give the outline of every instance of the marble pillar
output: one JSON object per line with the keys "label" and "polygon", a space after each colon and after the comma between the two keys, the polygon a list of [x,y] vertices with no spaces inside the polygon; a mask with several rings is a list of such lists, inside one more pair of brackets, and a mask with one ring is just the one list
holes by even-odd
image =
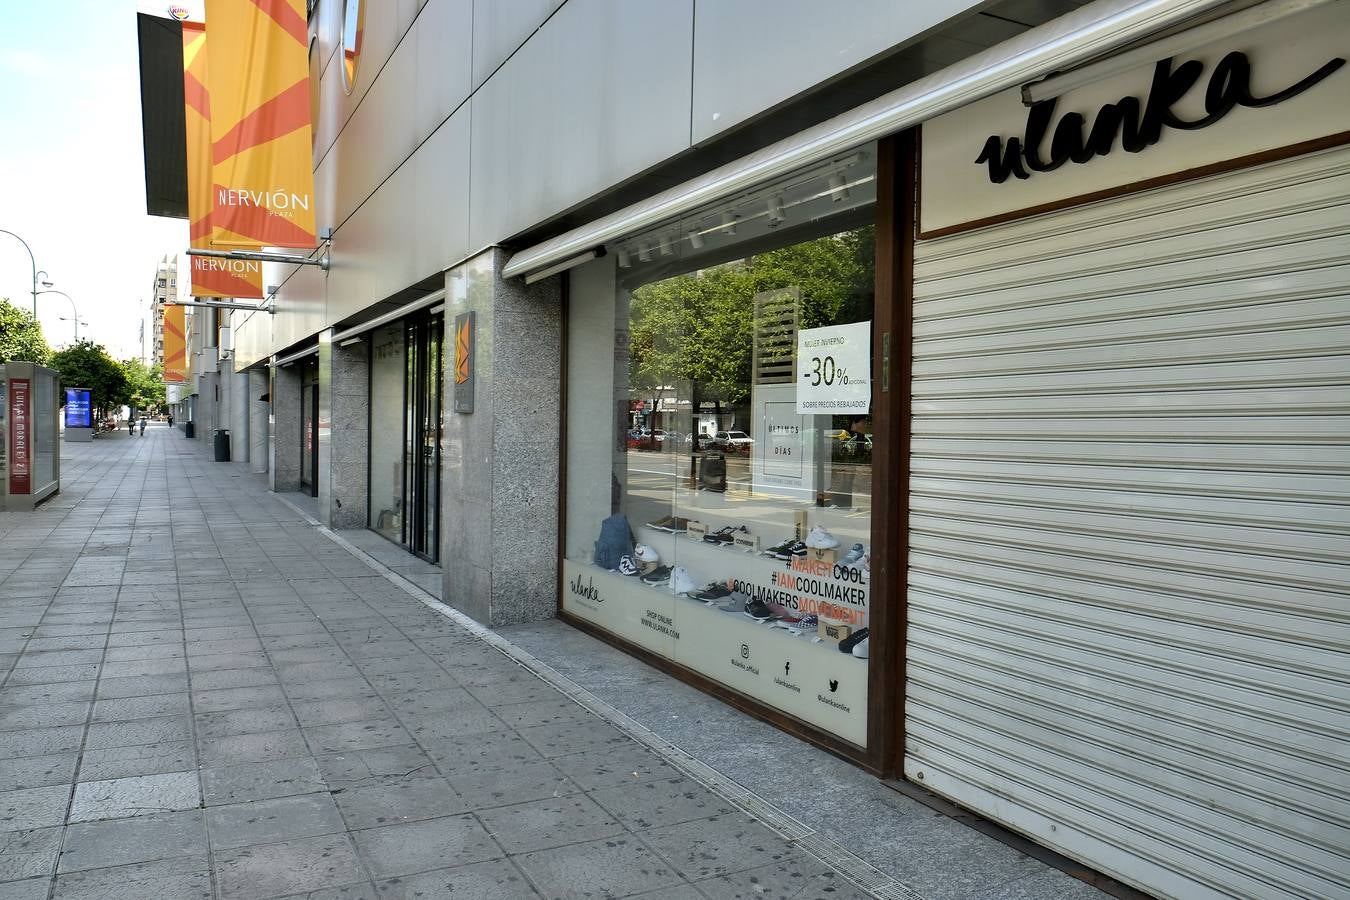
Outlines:
{"label": "marble pillar", "polygon": [[256,474],[266,474],[269,469],[269,433],[268,422],[270,410],[270,400],[261,399],[270,391],[267,367],[259,367],[246,372],[248,380],[246,395],[249,421],[248,431],[250,472]]}
{"label": "marble pillar", "polygon": [[271,402],[272,410],[270,457],[270,487],[275,492],[296,492],[301,490],[302,416],[302,383],[299,363],[286,367],[277,367],[272,370]]}
{"label": "marble pillar", "polygon": [[249,409],[248,397],[249,389],[249,377],[247,372],[236,372],[231,379],[230,407],[231,455],[234,462],[250,462]]}
{"label": "marble pillar", "polygon": [[319,497],[320,520],[335,529],[365,528],[367,524],[369,422],[368,411],[369,389],[369,359],[368,342],[363,339],[344,346],[332,342],[330,330],[320,334],[319,345],[320,420]]}
{"label": "marble pillar", "polygon": [[[495,627],[550,618],[556,613],[557,589],[561,384],[561,275],[528,286],[520,279],[503,280],[500,273],[507,254],[492,249],[447,274],[445,416],[443,455],[442,530],[443,599],[482,622]],[[472,310],[476,315],[474,412],[454,413],[454,377],[455,315]]]}

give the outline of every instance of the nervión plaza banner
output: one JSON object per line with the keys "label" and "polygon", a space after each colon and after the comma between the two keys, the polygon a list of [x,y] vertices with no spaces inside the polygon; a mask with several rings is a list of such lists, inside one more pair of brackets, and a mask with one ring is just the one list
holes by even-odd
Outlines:
{"label": "nervi\u00f3n plaza banner", "polygon": [[165,306],[163,326],[164,352],[163,381],[167,383],[185,383],[190,375],[186,353],[186,333],[185,308],[180,305],[173,304]]}
{"label": "nervi\u00f3n plaza banner", "polygon": [[[185,20],[182,24],[183,41],[185,124],[190,247],[197,249],[211,248],[213,214],[212,193],[213,173],[210,125],[211,111],[210,97],[207,88],[207,45],[205,25]],[[231,260],[192,256],[191,278],[193,295],[200,297],[262,299],[262,263],[252,260]]]}
{"label": "nervi\u00f3n plaza banner", "polygon": [[316,245],[305,5],[303,0],[206,0],[206,18],[211,50],[206,85],[210,100],[210,123],[212,147],[212,242],[216,247],[263,246],[312,249]]}

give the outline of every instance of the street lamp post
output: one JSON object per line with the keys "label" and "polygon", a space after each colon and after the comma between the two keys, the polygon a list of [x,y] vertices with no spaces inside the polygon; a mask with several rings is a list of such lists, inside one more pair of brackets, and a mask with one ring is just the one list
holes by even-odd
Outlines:
{"label": "street lamp post", "polygon": [[[58,294],[64,297],[71,303],[72,309],[72,319],[75,324],[75,340],[78,344],[78,328],[80,324],[78,311],[75,303],[72,297],[64,291],[50,289],[46,289],[35,293],[35,297],[44,294]],[[57,317],[63,321],[67,320],[63,317]],[[50,282],[44,282],[44,284],[50,284]],[[36,315],[36,305],[35,307],[35,317]]]}
{"label": "street lamp post", "polygon": [[[27,252],[30,258],[32,273],[31,289],[32,299],[33,314],[36,319],[37,313],[36,299],[37,297],[38,271],[36,265],[35,257],[30,247],[20,236],[13,232],[4,229],[0,229],[0,233],[7,234],[17,239]],[[47,275],[44,269],[42,274]]]}
{"label": "street lamp post", "polygon": [[71,321],[74,325],[74,339],[77,344],[79,342],[78,333],[78,329],[80,325],[88,326],[87,322],[80,321],[78,318],[70,317],[57,317],[61,321]]}

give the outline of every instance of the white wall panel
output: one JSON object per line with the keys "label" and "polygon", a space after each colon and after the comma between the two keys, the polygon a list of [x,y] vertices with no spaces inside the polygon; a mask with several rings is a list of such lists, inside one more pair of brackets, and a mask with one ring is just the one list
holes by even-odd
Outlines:
{"label": "white wall panel", "polygon": [[932,789],[1092,865],[1162,897],[1346,897],[1350,871],[1350,678],[1350,320],[1350,150],[1337,150],[933,241],[921,241],[916,249],[906,774]]}
{"label": "white wall panel", "polygon": [[468,242],[469,146],[470,110],[465,105],[426,140],[410,162],[416,187],[413,200],[412,216],[414,271],[416,280],[440,272],[467,256],[472,249]]}
{"label": "white wall panel", "polygon": [[485,246],[535,224],[687,148],[690,101],[689,50],[692,37],[692,0],[571,0],[475,94],[472,103],[472,151],[471,243]]}
{"label": "white wall panel", "polygon": [[414,283],[417,279],[414,254],[408,250],[417,244],[416,226],[413,215],[418,189],[414,165],[408,164],[398,169],[346,222],[334,235],[333,260],[328,279],[328,322],[336,322]]}
{"label": "white wall panel", "polygon": [[[897,3],[892,0],[850,0],[846,3],[822,4],[815,0],[698,0],[696,7],[693,62],[692,134],[695,144],[707,140],[730,127],[979,5],[971,0],[930,0],[924,3]],[[963,55],[975,52],[979,46],[969,46]]]}
{"label": "white wall panel", "polygon": [[499,0],[470,0],[472,7],[472,81],[474,89],[482,84],[504,60],[527,40],[565,0],[513,0],[506,2]]}
{"label": "white wall panel", "polygon": [[334,149],[337,153],[337,201],[335,205],[335,224],[343,223],[412,152],[416,145],[413,96],[418,73],[415,42],[405,40],[387,63],[385,68],[343,130]]}
{"label": "white wall panel", "polygon": [[472,41],[470,31],[464,24],[473,20],[473,0],[429,0],[416,20],[411,35],[416,49],[416,70],[413,82],[416,139],[420,142],[434,131],[468,98],[471,88]]}

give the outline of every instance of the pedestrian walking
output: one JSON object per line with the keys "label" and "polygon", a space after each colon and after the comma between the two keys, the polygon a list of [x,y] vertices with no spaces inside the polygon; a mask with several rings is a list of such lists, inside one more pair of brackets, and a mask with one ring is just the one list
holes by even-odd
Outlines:
{"label": "pedestrian walking", "polygon": [[167,414],[167,423],[168,427],[172,428],[174,423],[174,418],[172,414]]}
{"label": "pedestrian walking", "polygon": [[143,437],[147,424],[147,418],[143,415],[140,419],[139,423],[139,427],[140,433]]}
{"label": "pedestrian walking", "polygon": [[135,436],[135,422],[134,418],[129,416],[127,421],[128,431],[130,436]]}

